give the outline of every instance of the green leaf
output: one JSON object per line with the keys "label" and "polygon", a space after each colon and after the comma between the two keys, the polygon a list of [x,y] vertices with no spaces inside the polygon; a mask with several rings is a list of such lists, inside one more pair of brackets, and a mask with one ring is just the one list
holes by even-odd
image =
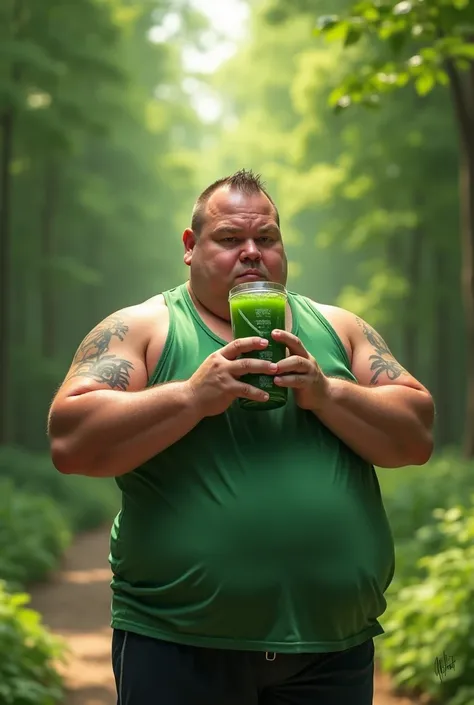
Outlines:
{"label": "green leaf", "polygon": [[327,25],[321,29],[316,29],[315,32],[316,36],[321,36],[319,35],[324,34],[325,39],[330,42],[335,41],[344,40],[349,30],[350,24],[345,21],[338,21]]}
{"label": "green leaf", "polygon": [[415,87],[417,92],[420,96],[424,96],[428,94],[433,88],[435,84],[435,79],[434,75],[430,72],[424,72],[416,79],[415,83]]}
{"label": "green leaf", "polygon": [[377,22],[380,18],[382,13],[382,9],[374,6],[373,4],[368,4],[361,13],[365,20],[372,23]]}
{"label": "green leaf", "polygon": [[456,50],[452,53],[456,56],[462,57],[474,60],[474,43],[465,43],[456,48]]}
{"label": "green leaf", "polygon": [[317,25],[317,29],[324,32],[332,28],[336,25],[340,23],[340,18],[336,15],[326,15],[318,17]]}
{"label": "green leaf", "polygon": [[402,71],[404,72],[399,72],[396,79],[396,85],[400,87],[403,87],[407,85],[410,80],[410,76],[408,72],[406,71]]}
{"label": "green leaf", "polygon": [[407,43],[408,39],[408,34],[405,32],[398,32],[389,36],[388,39],[389,44],[392,51],[395,55],[399,55]]}
{"label": "green leaf", "polygon": [[350,106],[352,102],[352,93],[351,95],[344,89],[339,88],[334,90],[331,94],[329,98],[329,102],[330,106],[339,109],[337,110],[346,108]]}
{"label": "green leaf", "polygon": [[357,28],[353,26],[348,29],[344,43],[344,46],[347,47],[354,45],[361,39],[363,32],[361,28]]}

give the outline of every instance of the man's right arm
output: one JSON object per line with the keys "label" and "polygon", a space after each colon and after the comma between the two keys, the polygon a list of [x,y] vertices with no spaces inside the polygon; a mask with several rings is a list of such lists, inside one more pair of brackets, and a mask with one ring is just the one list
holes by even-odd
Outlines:
{"label": "man's right arm", "polygon": [[[180,439],[199,423],[202,416],[194,400],[193,392],[186,382],[177,382],[146,388],[148,376],[145,360],[150,328],[150,312],[146,304],[115,313],[93,329],[80,345],[67,376],[52,404],[48,420],[48,427],[53,463],[61,473],[101,477],[119,476],[130,472]],[[158,347],[161,353],[168,328],[168,312],[164,304],[159,307],[158,316],[155,304],[152,312],[155,332],[163,339]]]}

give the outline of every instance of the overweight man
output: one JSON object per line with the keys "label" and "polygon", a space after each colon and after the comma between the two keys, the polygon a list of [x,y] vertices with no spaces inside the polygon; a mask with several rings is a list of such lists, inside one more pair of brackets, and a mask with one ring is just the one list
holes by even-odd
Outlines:
{"label": "overweight man", "polygon": [[[374,467],[393,468],[426,463],[432,454],[433,401],[428,390],[395,360],[385,342],[369,324],[350,312],[289,291],[285,329],[270,334],[287,347],[287,356],[278,364],[241,355],[268,347],[268,340],[257,337],[232,340],[228,292],[239,283],[263,280],[287,285],[287,264],[278,211],[258,176],[244,170],[208,186],[195,203],[190,227],[184,231],[184,262],[189,268],[189,281],[110,315],[93,329],[78,348],[69,371],[52,404],[49,417],[49,433],[53,463],[61,473],[114,478],[122,492],[122,505],[111,532],[112,602],[112,659],[119,705],[369,705],[373,699],[374,638],[384,632],[379,620],[386,608],[384,594],[394,575],[394,547]],[[241,379],[246,375],[273,375],[275,385],[289,389],[286,406],[268,411],[248,411],[237,400],[266,401],[266,393]]]}

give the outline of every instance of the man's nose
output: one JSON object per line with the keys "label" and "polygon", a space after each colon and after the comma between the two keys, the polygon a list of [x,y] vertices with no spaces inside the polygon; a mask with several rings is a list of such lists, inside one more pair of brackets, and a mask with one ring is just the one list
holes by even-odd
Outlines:
{"label": "man's nose", "polygon": [[253,239],[248,239],[250,240],[245,241],[244,246],[242,247],[240,260],[244,261],[248,259],[252,261],[259,261],[261,258],[261,253]]}

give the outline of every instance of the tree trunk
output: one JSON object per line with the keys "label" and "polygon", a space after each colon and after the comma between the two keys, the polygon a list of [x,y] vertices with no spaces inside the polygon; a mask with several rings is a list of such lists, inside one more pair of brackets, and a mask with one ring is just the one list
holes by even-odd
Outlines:
{"label": "tree trunk", "polygon": [[436,295],[434,301],[434,339],[433,343],[434,355],[434,395],[437,412],[437,428],[436,439],[438,444],[441,448],[452,441],[451,433],[452,424],[451,419],[451,379],[452,379],[450,362],[453,358],[451,354],[451,337],[448,326],[450,321],[450,300],[447,288],[444,284],[446,280],[446,254],[442,247],[438,246],[434,251],[434,263],[433,272]]}
{"label": "tree trunk", "polygon": [[[466,320],[467,358],[466,392],[467,396],[466,403],[466,413],[464,435],[464,455],[469,458],[474,458],[474,144],[470,146],[461,157],[460,176],[461,216],[462,248],[462,287]],[[472,129],[474,133],[474,121],[473,121]]]}
{"label": "tree trunk", "polygon": [[407,309],[403,321],[402,337],[403,339],[403,363],[409,371],[416,375],[418,367],[418,342],[417,338],[418,328],[418,324],[416,320],[416,313],[418,308],[419,290],[422,275],[421,270],[422,264],[423,242],[423,233],[420,229],[416,229],[412,234],[409,240],[406,273],[409,285],[409,293],[406,303]]}
{"label": "tree trunk", "polygon": [[11,440],[10,405],[10,382],[11,378],[10,357],[10,286],[11,264],[10,218],[11,176],[10,170],[13,148],[13,112],[7,110],[1,120],[2,149],[0,159],[1,186],[0,191],[0,444],[6,444]]}
{"label": "tree trunk", "polygon": [[466,401],[463,452],[466,458],[474,458],[474,61],[471,64],[465,84],[459,72],[451,61],[446,61],[446,67],[449,78],[460,138],[460,196],[461,218],[461,249],[462,255],[461,282],[464,306],[466,333]]}
{"label": "tree trunk", "polygon": [[[398,234],[394,237],[390,237],[386,243],[385,248],[385,255],[388,266],[399,272],[404,273],[404,266],[405,266],[403,245]],[[405,358],[405,341],[406,331],[404,323],[400,322],[395,326],[390,326],[390,334],[387,330],[387,335],[389,334],[390,341],[389,344],[396,357],[398,356],[403,365],[408,368],[408,363]]]}
{"label": "tree trunk", "polygon": [[54,222],[57,199],[57,164],[50,162],[46,167],[44,176],[43,205],[40,224],[42,268],[41,275],[41,305],[42,315],[41,350],[44,358],[50,359],[54,357],[56,349],[56,329],[54,275],[50,265],[54,254]]}

